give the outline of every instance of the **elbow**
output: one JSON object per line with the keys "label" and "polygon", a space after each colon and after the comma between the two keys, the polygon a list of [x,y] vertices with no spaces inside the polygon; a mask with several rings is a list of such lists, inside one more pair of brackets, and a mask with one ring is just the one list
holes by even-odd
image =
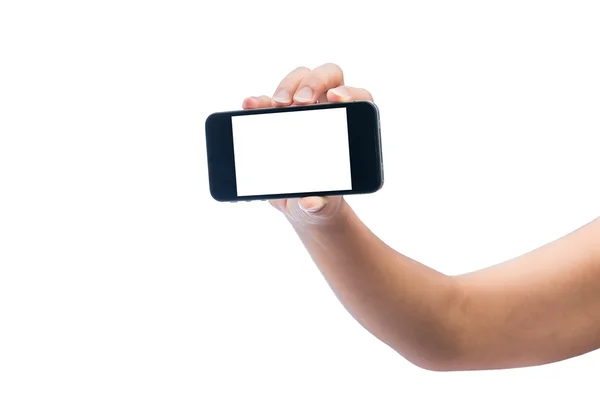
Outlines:
{"label": "elbow", "polygon": [[473,369],[473,365],[469,365],[472,360],[468,355],[463,345],[461,344],[462,340],[459,334],[451,334],[447,329],[439,330],[428,329],[428,335],[402,335],[402,338],[396,337],[397,341],[392,339],[392,343],[388,342],[388,345],[400,356],[415,366],[428,371],[437,372],[449,372],[470,370]]}
{"label": "elbow", "polygon": [[465,357],[461,356],[457,348],[447,348],[442,351],[435,349],[425,350],[422,352],[409,356],[400,352],[397,353],[415,366],[426,371],[437,372],[452,372],[472,370],[474,368],[468,364]]}
{"label": "elbow", "polygon": [[417,367],[427,371],[436,372],[451,372],[466,371],[472,369],[467,366],[461,364],[454,361],[450,361],[441,359],[440,360],[434,359],[433,360],[421,361],[417,361],[407,360]]}
{"label": "elbow", "polygon": [[421,327],[411,334],[407,335],[405,329],[401,338],[396,337],[397,340],[392,347],[398,354],[417,367],[431,372],[450,372],[474,370],[480,366],[473,354],[474,349],[469,338],[474,336],[473,325],[468,323],[465,318],[460,296],[455,296],[446,303],[446,307],[435,308],[442,311],[421,320]]}

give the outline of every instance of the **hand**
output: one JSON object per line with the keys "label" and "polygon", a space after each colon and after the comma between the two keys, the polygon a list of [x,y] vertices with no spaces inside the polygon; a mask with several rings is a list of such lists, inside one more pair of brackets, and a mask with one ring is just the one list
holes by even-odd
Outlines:
{"label": "hand", "polygon": [[[313,70],[303,67],[297,68],[288,74],[280,83],[272,97],[262,96],[245,98],[242,108],[247,109],[289,106],[331,102],[341,102],[357,100],[363,100],[374,101],[368,90],[345,86],[343,72],[340,67],[332,63],[328,63]],[[280,199],[269,201],[273,206],[282,212],[291,221],[297,223],[324,224],[333,220],[343,203],[343,197],[337,196],[335,197],[307,197],[299,199]]]}

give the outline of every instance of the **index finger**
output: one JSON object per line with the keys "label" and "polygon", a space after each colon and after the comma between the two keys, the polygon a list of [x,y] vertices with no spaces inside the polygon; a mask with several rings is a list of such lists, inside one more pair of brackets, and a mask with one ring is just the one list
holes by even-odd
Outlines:
{"label": "index finger", "polygon": [[342,69],[337,65],[333,63],[328,63],[316,68],[304,75],[298,86],[293,98],[296,103],[303,104],[315,103],[317,100],[326,101],[326,94],[328,90],[344,85],[344,77]]}
{"label": "index finger", "polygon": [[272,104],[274,107],[285,106],[289,105],[293,102],[292,98],[304,76],[310,72],[310,69],[303,67],[298,67],[288,74],[280,83],[275,91],[275,93],[272,97]]}

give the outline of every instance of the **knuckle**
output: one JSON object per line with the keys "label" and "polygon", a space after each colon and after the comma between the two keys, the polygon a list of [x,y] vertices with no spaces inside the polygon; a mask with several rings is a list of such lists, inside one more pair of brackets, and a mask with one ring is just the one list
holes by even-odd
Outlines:
{"label": "knuckle", "polygon": [[292,71],[282,80],[278,86],[278,88],[289,88],[295,86],[299,81],[301,79],[305,76],[310,73],[311,70],[309,68],[302,66],[296,68]]}
{"label": "knuckle", "polygon": [[331,86],[335,84],[339,84],[339,82],[344,82],[344,73],[342,69],[338,64],[330,62],[323,65],[322,69],[324,73],[322,74],[322,78],[327,86]]}
{"label": "knuckle", "polygon": [[333,70],[337,72],[343,72],[342,68],[337,64],[332,62],[328,62],[323,65],[325,68]]}
{"label": "knuckle", "polygon": [[332,62],[329,63],[325,64],[325,65],[329,71],[330,70],[334,73],[339,75],[343,77],[344,73],[342,68],[337,64]]}
{"label": "knuckle", "polygon": [[296,68],[291,72],[294,73],[307,73],[311,71],[311,69],[307,67],[303,66],[300,66]]}

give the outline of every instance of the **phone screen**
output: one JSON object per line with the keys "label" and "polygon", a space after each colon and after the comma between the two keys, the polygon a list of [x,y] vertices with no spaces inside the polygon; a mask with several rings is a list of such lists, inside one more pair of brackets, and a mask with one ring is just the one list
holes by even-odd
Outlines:
{"label": "phone screen", "polygon": [[347,108],[333,108],[327,109],[231,116],[237,196],[269,195],[283,193],[297,193],[352,190],[351,166],[347,114]]}

